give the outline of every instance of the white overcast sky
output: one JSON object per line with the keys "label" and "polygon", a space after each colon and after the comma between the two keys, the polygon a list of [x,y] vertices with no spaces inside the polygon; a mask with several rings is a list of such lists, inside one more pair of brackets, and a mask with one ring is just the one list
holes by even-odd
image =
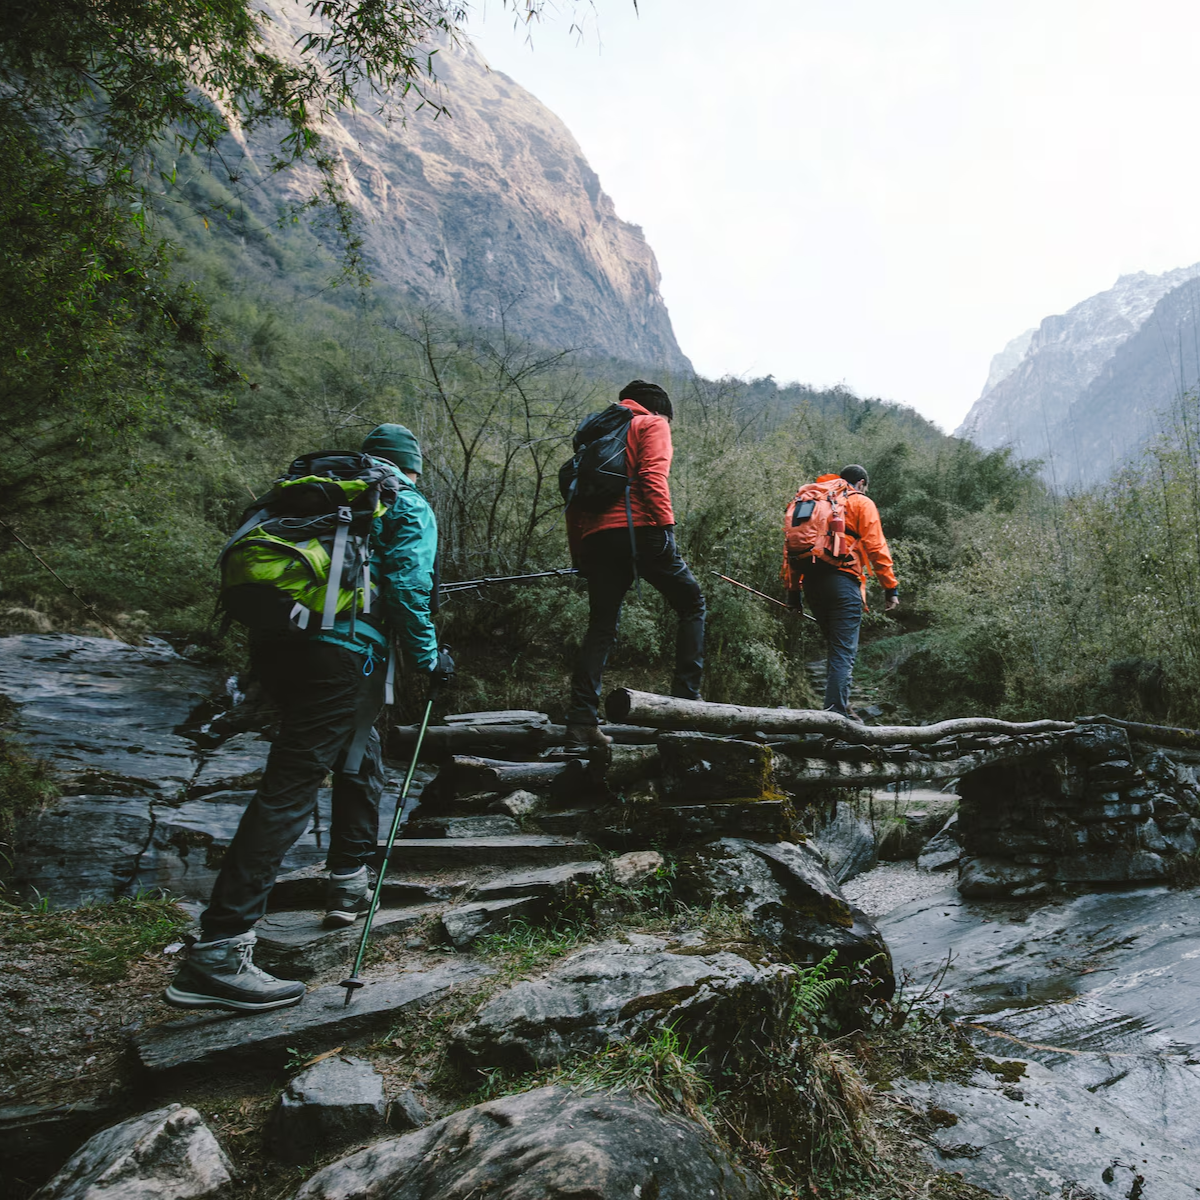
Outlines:
{"label": "white overcast sky", "polygon": [[479,0],[468,29],[490,64],[525,86],[567,123],[625,219],[643,226],[663,272],[662,288],[681,347],[704,375],[773,375],[781,382],[836,383],[909,405],[951,430],[983,388],[991,356],[1018,333],[1139,270],[1155,273],[1200,261],[1200,5],[1176,0],[641,0],[639,17],[629,0],[598,0],[582,44],[554,18],[534,30],[532,49],[497,0]]}

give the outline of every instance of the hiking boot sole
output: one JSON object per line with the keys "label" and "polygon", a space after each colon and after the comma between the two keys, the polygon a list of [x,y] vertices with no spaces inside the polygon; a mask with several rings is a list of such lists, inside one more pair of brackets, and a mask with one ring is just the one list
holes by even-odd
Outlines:
{"label": "hiking boot sole", "polygon": [[363,913],[332,910],[325,913],[324,924],[331,928],[353,925]]}
{"label": "hiking boot sole", "polygon": [[187,992],[170,985],[163,991],[163,999],[167,1004],[179,1009],[219,1009],[237,1012],[253,1012],[266,1011],[298,1004],[304,997],[304,991],[297,995],[269,1001],[244,1001],[215,997],[199,993]]}

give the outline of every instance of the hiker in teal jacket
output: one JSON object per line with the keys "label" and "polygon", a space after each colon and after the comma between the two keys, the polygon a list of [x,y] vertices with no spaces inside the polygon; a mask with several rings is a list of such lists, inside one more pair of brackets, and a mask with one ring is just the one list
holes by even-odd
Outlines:
{"label": "hiker in teal jacket", "polygon": [[332,927],[350,925],[369,907],[373,873],[368,865],[377,850],[379,803],[384,785],[379,735],[374,726],[384,704],[390,642],[400,647],[435,686],[453,675],[453,661],[438,646],[431,615],[438,533],[434,513],[415,485],[423,465],[419,445],[409,430],[399,425],[381,425],[366,438],[362,451],[392,469],[399,478],[399,493],[372,529],[370,614],[340,617],[332,629],[307,633],[257,631],[251,635],[252,672],[280,709],[281,725],[260,784],[225,855],[208,907],[202,915],[200,936],[164,996],[175,1007],[259,1011],[298,1003],[305,993],[302,982],[276,979],[253,964],[254,923],[266,913],[268,895],[287,851],[309,825],[325,775],[333,773],[325,921]]}

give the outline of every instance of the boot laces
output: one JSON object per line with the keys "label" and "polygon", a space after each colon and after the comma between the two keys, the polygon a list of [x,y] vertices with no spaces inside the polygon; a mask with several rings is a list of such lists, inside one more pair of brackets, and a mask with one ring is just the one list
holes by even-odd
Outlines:
{"label": "boot laces", "polygon": [[254,943],[246,942],[238,948],[239,966],[236,975],[248,973],[259,979],[266,981],[273,981],[274,977],[254,963],[253,958]]}

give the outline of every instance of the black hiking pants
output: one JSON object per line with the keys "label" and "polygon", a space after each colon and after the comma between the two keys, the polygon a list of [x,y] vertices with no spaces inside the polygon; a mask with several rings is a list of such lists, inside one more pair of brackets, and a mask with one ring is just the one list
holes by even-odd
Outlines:
{"label": "black hiking pants", "polygon": [[312,820],[319,788],[328,772],[333,772],[332,815],[327,864],[331,870],[349,871],[368,861],[377,851],[379,805],[384,785],[379,736],[372,726],[360,767],[352,775],[343,769],[347,751],[364,719],[373,724],[383,706],[385,673],[381,664],[364,676],[365,657],[344,648],[313,640],[282,638],[252,644],[251,659],[254,673],[282,714],[279,736],[272,745],[260,786],[246,809],[225,856],[208,906],[201,918],[203,940],[216,940],[246,932],[265,914],[268,896],[284,857]]}
{"label": "black hiking pants", "polygon": [[[628,527],[602,530],[585,538],[580,547],[580,571],[588,581],[589,623],[574,672],[570,702],[566,718],[567,724],[598,725],[603,668],[616,641],[622,603],[634,579],[634,562]],[[703,667],[706,605],[699,584],[676,549],[673,531],[659,527],[636,527],[637,574],[660,593],[679,617],[672,696],[698,700]]]}

